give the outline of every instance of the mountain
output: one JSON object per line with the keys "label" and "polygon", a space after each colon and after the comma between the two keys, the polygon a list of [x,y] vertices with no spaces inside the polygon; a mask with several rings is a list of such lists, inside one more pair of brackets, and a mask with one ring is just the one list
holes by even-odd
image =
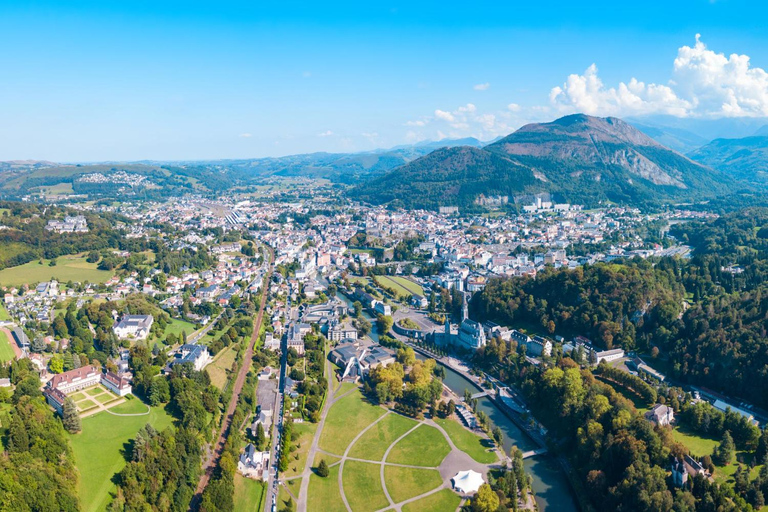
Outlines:
{"label": "mountain", "polygon": [[664,146],[683,154],[687,153],[706,144],[709,140],[687,130],[679,128],[646,125],[638,121],[627,121],[633,126]]}
{"label": "mountain", "polygon": [[509,196],[510,201],[517,195],[548,192],[557,200],[586,204],[595,204],[606,200],[620,203],[637,205],[715,196],[727,192],[735,182],[722,172],[707,167],[663,146],[629,124],[617,118],[600,118],[576,114],[548,123],[526,125],[506,137],[481,149],[461,147],[441,149],[398,168],[383,177],[375,178],[352,189],[350,196],[371,203],[384,203],[395,200],[406,207],[433,207],[441,205],[456,205],[465,206],[477,201],[481,194],[486,197]]}
{"label": "mountain", "polygon": [[688,117],[683,118],[666,115],[650,115],[626,118],[628,122],[658,129],[670,134],[681,132],[691,134],[708,142],[718,138],[740,138],[753,135],[762,126],[768,124],[768,118],[736,117],[728,118],[708,119]]}
{"label": "mountain", "polygon": [[737,139],[715,139],[710,143],[690,153],[691,158],[704,164],[719,170],[739,180],[768,184],[768,130],[766,130],[767,136],[754,136]]}
{"label": "mountain", "polygon": [[764,125],[757,130],[753,135],[754,136],[768,136],[768,124]]}

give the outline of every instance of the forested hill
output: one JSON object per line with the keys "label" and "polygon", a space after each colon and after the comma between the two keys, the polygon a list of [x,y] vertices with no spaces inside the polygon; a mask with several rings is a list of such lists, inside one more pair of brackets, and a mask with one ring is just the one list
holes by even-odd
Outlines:
{"label": "forested hill", "polygon": [[674,226],[671,234],[694,247],[692,259],[664,258],[657,261],[630,260],[622,264],[601,264],[574,269],[546,270],[534,278],[493,279],[470,303],[475,318],[496,320],[506,325],[532,328],[567,335],[583,334],[601,347],[617,346],[646,353],[657,352],[670,376],[676,380],[707,387],[767,407],[768,401],[768,208],[748,208],[706,223],[693,222]]}
{"label": "forested hill", "polygon": [[757,182],[763,184],[768,183],[768,135],[732,139],[716,139],[708,144],[693,151],[689,154],[691,158],[701,163],[723,171],[737,179]]}
{"label": "forested hill", "polygon": [[440,205],[470,205],[481,194],[488,197],[508,195],[512,196],[528,192],[551,192],[557,200],[590,204],[606,200],[637,205],[715,196],[728,192],[736,183],[724,173],[695,162],[659,144],[624,121],[614,118],[599,118],[583,115],[570,115],[549,123],[527,125],[510,135],[481,149],[450,148],[437,151],[401,167],[382,177],[360,185],[351,191],[351,197],[377,204],[397,200],[404,206],[433,208]]}

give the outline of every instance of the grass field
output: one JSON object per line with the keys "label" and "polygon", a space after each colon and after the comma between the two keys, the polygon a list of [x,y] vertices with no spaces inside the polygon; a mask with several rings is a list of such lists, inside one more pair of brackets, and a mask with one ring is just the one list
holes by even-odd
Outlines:
{"label": "grass field", "polygon": [[360,431],[384,414],[385,410],[367,402],[361,393],[354,392],[334,403],[328,413],[319,442],[319,447],[327,452],[342,455],[349,444]]}
{"label": "grass field", "polygon": [[12,347],[12,342],[4,331],[0,331],[0,362],[5,362],[13,360],[15,358],[15,354]]}
{"label": "grass field", "polygon": [[[112,479],[126,464],[123,452],[130,440],[134,438],[140,428],[149,422],[160,431],[172,424],[172,417],[162,408],[152,408],[148,415],[125,417],[115,416],[106,411],[82,419],[82,433],[69,436],[77,467],[80,473],[78,491],[81,501],[82,510],[86,512],[105,510],[115,489]],[[128,404],[121,404],[113,409],[114,412],[123,412],[123,406]],[[128,402],[139,401],[135,399]]]}
{"label": "grass field", "polygon": [[402,277],[394,276],[376,276],[374,278],[379,285],[394,290],[399,297],[405,297],[409,295],[423,295],[424,293],[420,285]]}
{"label": "grass field", "polygon": [[284,479],[300,475],[303,471],[306,464],[308,452],[317,428],[317,424],[307,422],[299,423],[293,425],[293,432],[297,434],[299,438],[292,444],[298,448],[293,452],[289,458],[289,466],[287,471],[281,473]]}
{"label": "grass field", "polygon": [[211,379],[211,383],[222,390],[227,381],[227,373],[231,368],[235,360],[237,353],[234,346],[230,345],[217,354],[213,362],[209,364],[206,368],[208,371]]}
{"label": "grass field", "polygon": [[308,512],[348,512],[342,501],[338,483],[339,465],[330,468],[329,475],[327,478],[322,478],[313,473],[310,477],[308,492],[308,497],[307,508]]}
{"label": "grass field", "polygon": [[0,321],[7,321],[11,320],[10,314],[7,311],[4,305],[0,304]]}
{"label": "grass field", "polygon": [[439,424],[446,431],[456,447],[465,452],[478,462],[485,464],[493,463],[498,461],[498,457],[492,448],[493,445],[491,441],[477,435],[463,427],[457,420],[451,419],[442,419],[436,418],[435,422]]}
{"label": "grass field", "polygon": [[406,437],[397,443],[389,453],[386,462],[393,463],[429,467],[438,467],[450,451],[450,447],[441,432],[433,427],[425,425],[421,425]]}
{"label": "grass field", "polygon": [[349,460],[345,462],[342,478],[345,495],[353,512],[372,512],[384,508],[389,504],[382,487],[380,475],[380,465]]}
{"label": "grass field", "polygon": [[407,504],[402,508],[403,512],[438,512],[453,511],[457,509],[462,499],[450,489],[445,489],[436,493],[411,503]]}
{"label": "grass field", "polygon": [[244,477],[238,473],[235,473],[234,482],[234,510],[263,510],[262,500],[264,495],[265,488],[262,482]]}
{"label": "grass field", "polygon": [[365,433],[355,444],[350,451],[350,456],[356,458],[368,460],[381,461],[388,447],[401,436],[416,425],[416,421],[397,414],[390,414],[380,421]]}
{"label": "grass field", "polygon": [[63,256],[57,259],[57,266],[49,267],[49,260],[43,260],[43,265],[37,260],[19,266],[7,268],[0,271],[0,286],[21,286],[25,284],[31,285],[52,279],[62,282],[72,281],[77,282],[104,283],[114,275],[112,271],[97,270],[97,264],[85,262],[85,258],[76,256]]}
{"label": "grass field", "polygon": [[398,503],[422,494],[441,486],[443,482],[439,472],[432,469],[420,469],[392,466],[386,466],[384,472],[387,489],[393,500]]}

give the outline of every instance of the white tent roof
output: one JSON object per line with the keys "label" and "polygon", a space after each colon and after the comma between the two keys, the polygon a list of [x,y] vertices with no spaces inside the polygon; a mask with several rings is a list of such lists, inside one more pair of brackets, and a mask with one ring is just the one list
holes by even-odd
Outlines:
{"label": "white tent roof", "polygon": [[483,478],[481,474],[472,470],[461,471],[452,478],[454,489],[457,491],[466,494],[473,494],[477,492],[479,488],[484,482]]}

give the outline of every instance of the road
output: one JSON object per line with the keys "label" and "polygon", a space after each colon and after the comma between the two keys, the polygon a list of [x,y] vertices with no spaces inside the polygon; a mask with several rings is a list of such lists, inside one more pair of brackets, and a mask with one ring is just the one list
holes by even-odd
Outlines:
{"label": "road", "polygon": [[[271,434],[272,444],[270,450],[271,455],[270,466],[266,490],[265,511],[269,511],[275,509],[278,494],[279,474],[280,441],[283,430],[283,406],[286,374],[287,368],[287,336],[283,336],[281,340],[281,364],[278,385],[278,390],[275,404],[274,413],[275,420],[273,423]],[[290,312],[291,308],[290,295],[287,299],[287,306],[286,311]]]}
{"label": "road", "polygon": [[218,464],[231,427],[232,418],[238,403],[246,377],[251,365],[255,343],[258,339],[269,287],[269,283],[273,270],[274,254],[271,248],[264,246],[269,253],[269,266],[264,278],[265,280],[257,317],[253,325],[253,332],[248,346],[244,355],[242,367],[241,367],[234,383],[232,395],[225,414],[217,440],[212,451],[203,463],[203,473],[197,487],[196,492],[188,508],[193,511],[198,509],[204,491],[210,480],[215,468]]}

